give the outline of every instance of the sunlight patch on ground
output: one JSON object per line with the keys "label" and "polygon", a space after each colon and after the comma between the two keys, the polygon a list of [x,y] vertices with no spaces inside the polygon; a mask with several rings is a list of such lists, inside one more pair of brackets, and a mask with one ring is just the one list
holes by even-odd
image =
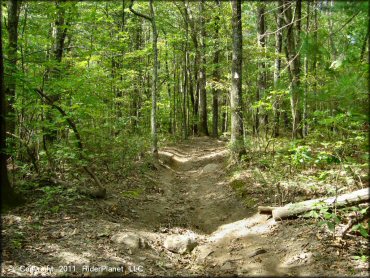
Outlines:
{"label": "sunlight patch on ground", "polygon": [[159,152],[160,157],[166,162],[169,160],[170,164],[176,164],[176,165],[180,164],[194,163],[206,161],[212,161],[218,159],[225,158],[228,154],[228,150],[222,149],[219,150],[212,153],[200,155],[201,156],[186,156],[186,157],[175,154],[170,151],[166,151],[164,150]]}
{"label": "sunlight patch on ground", "polygon": [[86,256],[78,255],[78,254],[66,251],[62,251],[64,252],[61,252],[56,256],[59,257],[64,263],[69,264],[79,264],[84,265],[82,264],[87,264],[91,261],[88,259],[84,257]]}
{"label": "sunlight patch on ground", "polygon": [[[210,241],[217,241],[221,240],[226,237],[241,237],[246,236],[250,234],[262,234],[271,231],[271,226],[275,225],[275,221],[272,220],[266,221],[268,217],[265,215],[256,214],[249,218],[244,219],[231,223],[220,226],[210,237]],[[262,224],[257,226],[260,222]]]}

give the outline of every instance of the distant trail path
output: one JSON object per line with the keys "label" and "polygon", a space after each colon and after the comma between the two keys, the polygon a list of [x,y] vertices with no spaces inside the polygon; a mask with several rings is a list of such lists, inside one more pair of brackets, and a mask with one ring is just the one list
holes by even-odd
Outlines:
{"label": "distant trail path", "polygon": [[160,160],[164,164],[153,179],[157,180],[163,194],[151,202],[144,205],[143,214],[139,217],[147,224],[160,225],[168,227],[181,227],[194,229],[204,233],[209,233],[214,231],[218,227],[223,224],[232,222],[243,218],[251,214],[242,204],[240,200],[236,198],[235,194],[228,186],[222,178],[225,174],[226,161],[228,153],[224,142],[205,138],[196,138],[184,144],[179,144],[175,147],[165,147],[160,152]]}

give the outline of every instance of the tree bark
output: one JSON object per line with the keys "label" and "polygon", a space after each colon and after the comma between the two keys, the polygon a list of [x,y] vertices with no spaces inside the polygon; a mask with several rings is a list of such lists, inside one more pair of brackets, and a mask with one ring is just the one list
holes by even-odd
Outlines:
{"label": "tree bark", "polygon": [[364,59],[366,50],[366,46],[368,41],[370,29],[369,28],[365,36],[361,49],[360,58],[360,62],[362,62],[366,59]]}
{"label": "tree bark", "polygon": [[314,80],[313,83],[313,94],[315,99],[314,100],[314,109],[316,110],[318,109],[317,104],[316,95],[317,97],[317,62],[318,50],[317,52],[318,44],[318,17],[317,13],[318,7],[318,1],[316,0],[314,3],[314,46],[313,61],[312,68]]}
{"label": "tree bark", "polygon": [[195,27],[195,23],[194,19],[192,15],[191,9],[188,0],[184,1],[185,9],[184,8],[185,14],[185,19],[189,24],[191,32],[191,37],[195,50],[195,55],[193,69],[194,75],[193,73],[194,78],[195,92],[194,87],[191,82],[190,95],[190,99],[192,104],[193,110],[193,125],[192,127],[193,131],[193,135],[198,135],[199,113],[199,80],[198,76],[199,66],[201,62],[200,57],[200,53],[197,35],[197,31]]}
{"label": "tree bark", "polygon": [[329,20],[329,39],[330,47],[332,51],[331,55],[332,57],[332,61],[338,60],[337,59],[338,54],[337,49],[334,40],[334,32],[333,28],[334,24],[332,16],[332,10],[334,6],[334,1],[332,0],[330,0],[330,6],[327,11],[328,18]]}
{"label": "tree bark", "polygon": [[[219,36],[220,20],[220,0],[216,0],[217,6],[217,13],[215,19],[215,50],[213,62],[215,68],[213,72],[213,77],[215,82],[220,82],[220,70],[219,66],[220,48]],[[219,104],[218,106],[219,101],[220,89],[214,87],[212,90],[212,100],[213,98],[212,105],[212,136],[216,138],[218,137],[218,122],[219,114],[218,116]]]}
{"label": "tree bark", "polygon": [[[265,7],[264,3],[259,3],[257,9],[257,43],[260,50],[264,55],[266,51],[265,29],[266,31],[265,24]],[[265,57],[261,57],[258,62],[258,79],[257,86],[256,101],[258,102],[264,95],[266,88],[266,67],[264,61]],[[255,126],[255,130],[257,135],[259,133],[260,119],[260,115],[264,119],[263,121],[266,129],[266,120],[267,114],[261,109],[257,107],[256,109]]]}
{"label": "tree bark", "polygon": [[[59,66],[61,62],[63,57],[64,47],[65,40],[67,32],[66,26],[70,23],[65,22],[66,9],[65,5],[65,0],[58,0],[55,2],[56,10],[56,16],[54,24],[52,33],[53,41],[51,54],[50,59],[53,64],[47,69],[47,73],[45,75],[45,81],[57,79],[60,74]],[[47,135],[44,135],[44,142],[52,142],[56,140],[57,136],[57,132],[52,129],[47,130]],[[59,93],[50,96],[53,102],[60,100],[61,96]],[[46,117],[47,121],[51,124],[54,120],[51,114],[47,113]]]}
{"label": "tree bark", "polygon": [[188,70],[190,66],[189,55],[189,24],[187,20],[185,20],[185,26],[186,40],[184,46],[184,62],[183,73],[184,77],[183,90],[183,138],[186,139],[188,138],[188,128],[187,107],[187,102],[189,91],[189,74]]}
{"label": "tree bark", "polygon": [[241,12],[241,0],[232,0],[232,39],[233,43],[232,62],[232,80],[230,96],[231,120],[231,148],[232,156],[234,160],[240,160],[240,155],[244,152],[243,131],[242,102],[242,35]]}
{"label": "tree bark", "polygon": [[294,139],[298,138],[299,133],[300,111],[300,70],[299,53],[297,53],[296,45],[296,41],[294,37],[294,31],[292,21],[293,21],[291,5],[291,1],[284,1],[285,7],[284,6],[285,11],[284,16],[285,20],[285,24],[287,24],[286,45],[287,57],[289,65],[290,77],[291,84],[290,85],[290,98],[292,118],[292,138]]}
{"label": "tree bark", "polygon": [[152,102],[151,121],[151,125],[152,147],[152,151],[155,158],[158,158],[158,148],[157,144],[158,140],[157,135],[157,128],[156,124],[157,120],[157,94],[158,72],[158,52],[157,43],[158,35],[157,31],[155,15],[153,3],[153,0],[151,0],[150,5],[152,29],[152,36],[153,42],[152,40],[153,50],[153,68],[152,91]]}
{"label": "tree bark", "polygon": [[0,182],[1,194],[2,208],[10,207],[18,205],[23,202],[22,198],[14,192],[14,189],[10,185],[8,177],[7,166],[6,143],[6,102],[4,80],[4,69],[3,56],[2,33],[2,0],[0,0]]}
{"label": "tree bark", "polygon": [[[303,135],[304,137],[308,135],[308,125],[307,121],[308,113],[307,109],[308,105],[307,103],[308,89],[309,91],[308,82],[308,60],[307,53],[304,58],[304,71],[305,83],[303,99],[303,113],[302,117],[303,131]],[[309,18],[310,12],[310,2],[307,2],[307,12],[306,31],[306,38],[308,38],[309,28],[310,28],[309,24],[310,16]]]}
{"label": "tree bark", "polygon": [[201,17],[200,21],[201,43],[201,64],[199,74],[199,109],[200,119],[199,134],[209,136],[208,129],[207,112],[206,77],[206,72],[205,65],[206,67],[205,46],[206,48],[205,40],[206,36],[205,25],[205,17],[204,4],[204,0],[200,0],[200,17]]}
{"label": "tree bark", "polygon": [[18,30],[19,14],[21,2],[16,0],[8,0],[8,23],[7,27],[8,31],[8,47],[7,51],[10,68],[9,77],[7,78],[6,93],[8,97],[7,114],[8,123],[7,124],[7,128],[9,132],[14,133],[16,125],[16,112],[14,108],[14,104],[16,93],[16,79],[15,77],[17,69],[17,60],[18,38]]}
{"label": "tree bark", "polygon": [[222,113],[221,118],[221,132],[224,133],[228,130],[228,116],[227,109],[228,105],[227,98],[228,97],[224,96],[222,98],[222,104],[221,109]]}
{"label": "tree bark", "polygon": [[[279,85],[281,66],[282,42],[282,31],[281,29],[283,25],[283,1],[279,0],[277,6],[278,4],[277,21],[277,30],[275,36],[275,51],[276,59],[275,57],[274,80],[274,89],[276,92],[279,88]],[[274,117],[273,132],[273,137],[275,138],[279,136],[279,129],[280,115],[279,111],[280,107],[280,101],[279,97],[274,97],[273,112]]]}

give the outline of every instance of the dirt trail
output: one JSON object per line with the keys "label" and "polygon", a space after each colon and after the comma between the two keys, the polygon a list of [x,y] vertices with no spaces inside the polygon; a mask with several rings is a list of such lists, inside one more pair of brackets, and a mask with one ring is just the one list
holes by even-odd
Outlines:
{"label": "dirt trail", "polygon": [[[228,153],[224,142],[206,138],[196,138],[183,143],[161,149],[159,169],[144,174],[148,184],[144,193],[134,198],[123,198],[124,189],[119,185],[111,186],[108,199],[76,204],[72,211],[44,216],[40,216],[33,212],[32,207],[23,208],[3,217],[3,223],[7,228],[3,229],[4,239],[8,242],[14,242],[14,235],[20,231],[27,236],[20,249],[4,246],[4,262],[2,268],[4,275],[40,276],[45,274],[52,275],[66,275],[65,271],[59,266],[73,266],[67,270],[69,276],[114,274],[103,269],[83,271],[83,267],[89,266],[102,267],[122,267],[116,276],[122,276],[122,268],[124,274],[173,276],[174,275],[264,275],[308,275],[323,276],[363,272],[350,269],[351,258],[339,249],[324,248],[311,224],[306,220],[285,221],[278,224],[268,216],[256,214],[255,209],[247,209],[228,184],[226,169]],[[195,244],[186,252],[172,252],[166,243],[170,238],[178,236],[194,240]],[[49,265],[55,268],[49,273],[44,269],[34,272],[21,271],[20,267],[25,265],[44,266]]]}
{"label": "dirt trail", "polygon": [[225,143],[220,141],[198,138],[197,140],[191,141],[187,144],[178,145],[176,148],[170,147],[163,148],[160,152],[161,169],[153,176],[153,180],[156,180],[162,193],[153,200],[142,207],[139,217],[145,226],[149,224],[153,226],[159,225],[166,228],[177,227],[189,228],[204,233],[208,233],[212,232],[220,225],[241,219],[249,215],[250,213],[235,196],[234,192],[230,189],[221,177],[225,176],[225,172],[227,152],[225,148]]}

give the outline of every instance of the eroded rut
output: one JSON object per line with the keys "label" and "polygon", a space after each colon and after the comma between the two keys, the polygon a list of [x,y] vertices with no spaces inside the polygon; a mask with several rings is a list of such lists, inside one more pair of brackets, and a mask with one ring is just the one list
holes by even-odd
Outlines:
{"label": "eroded rut", "polygon": [[195,145],[185,145],[181,146],[181,151],[171,148],[165,148],[160,153],[160,157],[164,168],[159,173],[157,178],[164,187],[164,193],[159,201],[167,204],[170,209],[170,213],[173,217],[168,226],[176,227],[177,226],[189,228],[208,234],[212,232],[220,225],[241,219],[245,217],[250,213],[227,185],[224,180],[227,155],[228,154],[223,142],[212,141],[210,145],[209,140],[202,141],[198,140]]}

